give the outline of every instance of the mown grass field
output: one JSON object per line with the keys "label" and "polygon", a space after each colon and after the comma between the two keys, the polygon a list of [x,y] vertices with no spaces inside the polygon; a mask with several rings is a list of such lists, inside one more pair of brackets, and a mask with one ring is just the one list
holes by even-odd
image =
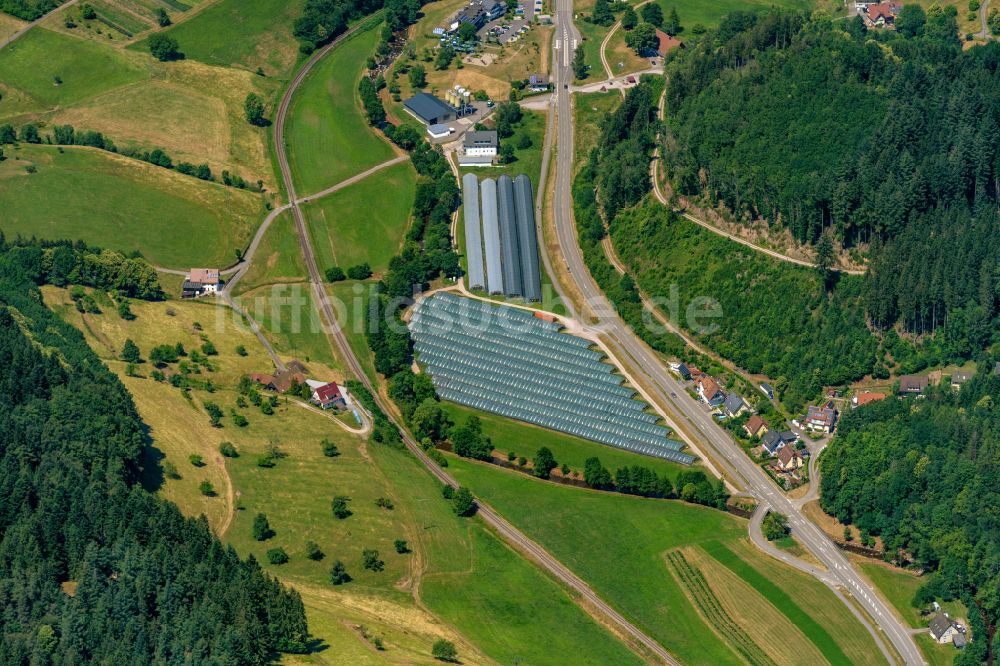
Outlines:
{"label": "mown grass field", "polygon": [[[298,59],[298,44],[290,31],[295,19],[301,15],[305,0],[258,0],[250,5],[240,0],[220,0],[190,18],[169,28],[165,32],[177,40],[186,57],[212,65],[235,66],[255,72],[260,66],[267,76],[287,77]],[[144,40],[129,47],[139,50],[148,48]]]}
{"label": "mown grass field", "polygon": [[8,38],[27,24],[26,22],[4,13],[0,13],[0,40]]}
{"label": "mown grass field", "polygon": [[454,403],[443,401],[442,405],[453,422],[463,425],[471,415],[478,416],[482,423],[483,431],[494,443],[496,449],[503,455],[512,450],[516,455],[532,459],[539,448],[545,446],[551,450],[559,465],[566,464],[582,478],[584,465],[587,458],[595,456],[612,472],[620,467],[636,465],[646,466],[675,481],[678,472],[688,468],[662,459],[639,455],[562,433],[477,410]]}
{"label": "mown grass field", "polygon": [[626,31],[619,27],[610,40],[605,51],[605,55],[614,75],[618,76],[647,69],[651,66],[651,60],[659,61],[660,57],[650,58],[644,58],[636,54],[634,50],[628,47],[625,41]]}
{"label": "mown grass field", "polygon": [[[927,627],[930,617],[922,617],[918,608],[913,607],[911,602],[920,586],[926,582],[925,578],[875,562],[861,561],[857,564],[910,627]],[[940,599],[938,601],[943,611],[949,613],[952,617],[967,618],[967,610],[961,602],[957,600],[947,602]]]}
{"label": "mown grass field", "polygon": [[[8,236],[20,235],[56,239],[81,239],[91,244],[124,252],[139,251],[151,262],[176,269],[199,265],[227,265],[235,262],[235,249],[244,247],[263,214],[258,195],[203,181],[96,149],[67,147],[62,153],[56,147],[21,145],[19,149],[5,151],[8,158],[0,164],[0,209],[5,210],[0,227]],[[34,165],[38,172],[28,175],[27,166]]]}
{"label": "mown grass field", "polygon": [[[836,598],[818,582],[764,557],[744,540],[745,522],[719,511],[673,501],[651,500],[579,489],[538,481],[514,472],[449,456],[449,469],[461,481],[559,559],[683,661],[718,664],[741,662],[729,644],[717,637],[666,569],[664,554],[678,547],[700,546],[710,553],[716,542],[736,556],[735,573],[760,592],[761,598],[812,641],[818,653],[835,658],[839,650],[855,663],[877,663],[881,656],[865,630]],[[818,625],[836,640],[832,649],[821,632],[815,637],[806,630]]]}
{"label": "mown grass field", "polygon": [[364,29],[342,42],[313,69],[294,97],[289,110],[285,138],[295,185],[300,196],[315,193],[393,157],[394,151],[387,141],[374,133],[368,126],[358,100],[357,85],[378,38],[377,22],[371,28]]}
{"label": "mown grass field", "polygon": [[574,137],[574,158],[577,168],[588,160],[590,152],[597,144],[600,138],[599,127],[605,116],[615,110],[622,100],[621,95],[616,91],[602,93],[583,93],[574,95],[574,114],[576,123]]}
{"label": "mown grass field", "polygon": [[589,68],[586,79],[576,80],[577,84],[602,80],[607,76],[603,67],[600,56],[601,43],[610,28],[583,21],[577,21],[576,24],[582,38],[581,44],[585,55],[585,61]]}
{"label": "mown grass field", "polygon": [[303,262],[300,245],[296,230],[292,213],[286,210],[272,221],[263,238],[252,260],[250,268],[239,282],[235,290],[241,294],[266,285],[288,283],[301,283],[307,281],[307,271]]}
{"label": "mown grass field", "polygon": [[[30,98],[31,102],[20,107],[14,106],[17,96],[5,94],[0,104],[0,119],[30,109],[38,111],[53,107],[73,104],[118,87],[148,78],[149,74],[139,63],[118,50],[89,41],[53,32],[44,28],[37,27],[0,52],[0,85],[9,91],[15,89]],[[62,84],[55,84],[55,76],[61,77]],[[13,105],[9,112],[5,107],[9,104]]]}
{"label": "mown grass field", "polygon": [[374,368],[374,357],[368,345],[365,329],[365,318],[375,286],[374,282],[343,281],[326,287],[339,322],[351,348],[361,364],[366,374],[373,382],[377,382],[377,374]]}
{"label": "mown grass field", "polygon": [[392,166],[346,188],[305,205],[304,209],[321,272],[332,266],[349,267],[366,262],[376,274],[388,269],[389,260],[399,252],[410,218],[416,190],[416,173],[408,161]]}

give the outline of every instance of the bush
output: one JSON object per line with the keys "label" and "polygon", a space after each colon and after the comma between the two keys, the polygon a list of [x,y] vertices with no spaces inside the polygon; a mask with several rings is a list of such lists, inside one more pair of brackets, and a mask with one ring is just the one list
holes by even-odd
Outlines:
{"label": "bush", "polygon": [[382,508],[389,510],[394,510],[394,503],[390,499],[383,497],[377,498],[375,503],[377,507]]}
{"label": "bush", "polygon": [[200,467],[204,466],[203,456],[196,454],[192,454],[189,456],[189,460],[192,465],[196,467]]}
{"label": "bush", "polygon": [[352,512],[349,508],[350,497],[340,495],[333,498],[331,505],[332,512],[335,517],[342,520],[352,515]]}
{"label": "bush", "polygon": [[262,513],[258,513],[254,519],[252,527],[252,533],[255,540],[260,541],[264,541],[274,536],[274,532],[270,527],[266,515]]}
{"label": "bush", "polygon": [[124,344],[122,349],[121,356],[122,360],[129,363],[139,363],[141,360],[139,348],[131,339],[127,339]]}
{"label": "bush", "polygon": [[784,537],[788,532],[787,517],[782,514],[771,511],[769,511],[762,522],[762,530],[764,535],[770,542]]}
{"label": "bush", "polygon": [[279,565],[287,563],[289,561],[289,557],[282,547],[278,547],[267,550],[267,558],[269,563],[275,565]]}
{"label": "bush", "polygon": [[325,275],[327,282],[337,282],[345,280],[346,276],[343,270],[338,266],[332,266],[326,270]]}
{"label": "bush", "polygon": [[201,351],[207,356],[213,356],[218,355],[218,351],[212,342],[206,340],[201,347]]}
{"label": "bush", "polygon": [[394,546],[395,550],[398,554],[405,554],[410,552],[407,541],[400,539],[396,539],[394,542]]}
{"label": "bush", "polygon": [[347,573],[344,564],[339,560],[335,560],[332,566],[330,574],[331,582],[334,585],[339,585],[344,584],[352,580],[351,576]]}
{"label": "bush", "polygon": [[375,572],[380,572],[384,570],[384,561],[380,559],[378,550],[372,549],[363,549],[363,568]]}
{"label": "bush", "polygon": [[230,458],[234,458],[238,457],[238,453],[234,445],[230,442],[222,442],[219,446],[220,453],[225,457]]}
{"label": "bush", "polygon": [[321,444],[324,456],[329,457],[336,457],[340,455],[339,449],[336,444],[327,439],[322,439]]}
{"label": "bush", "polygon": [[432,656],[439,660],[449,662],[455,662],[457,659],[457,651],[453,643],[444,639],[439,639],[432,645]]}
{"label": "bush", "polygon": [[245,117],[248,123],[255,126],[264,126],[266,122],[264,115],[264,101],[260,96],[252,92],[246,96],[244,104]]}
{"label": "bush", "polygon": [[363,280],[372,276],[372,271],[368,263],[362,263],[362,264],[350,267],[347,269],[346,276],[352,280]]}
{"label": "bush", "polygon": [[246,347],[243,345],[238,345],[235,350],[238,355],[242,357],[246,357],[248,354]]}
{"label": "bush", "polygon": [[443,498],[447,500],[451,500],[454,496],[455,489],[450,485],[444,485],[442,488],[442,494]]}
{"label": "bush", "polygon": [[456,490],[452,499],[453,509],[458,516],[465,517],[471,516],[475,513],[477,508],[471,491],[467,488],[463,486]]}
{"label": "bush", "polygon": [[213,486],[211,482],[204,480],[199,485],[199,489],[202,495],[209,497],[214,497],[216,493]]}
{"label": "bush", "polygon": [[181,55],[178,49],[178,42],[173,38],[161,33],[155,33],[148,38],[148,47],[151,54],[159,61],[168,61],[180,59]]}
{"label": "bush", "polygon": [[318,545],[312,541],[307,541],[305,548],[306,557],[311,560],[315,561],[319,561],[323,559],[325,555]]}

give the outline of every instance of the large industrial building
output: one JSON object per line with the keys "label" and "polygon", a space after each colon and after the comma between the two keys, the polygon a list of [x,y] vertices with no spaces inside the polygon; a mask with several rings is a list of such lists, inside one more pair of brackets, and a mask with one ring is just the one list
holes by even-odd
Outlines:
{"label": "large industrial building", "polygon": [[[496,180],[486,179],[477,187],[476,177],[470,173],[463,177],[464,217],[468,271],[468,288],[473,289],[485,289],[490,293],[536,301],[541,301],[540,271],[531,181],[529,177],[522,174],[514,181],[505,174]],[[485,277],[476,272],[478,257],[483,257]],[[481,199],[475,195],[481,191]],[[476,245],[481,237],[482,245]]]}
{"label": "large industrial building", "polygon": [[681,451],[685,444],[668,438],[670,430],[659,423],[659,418],[647,411],[648,404],[636,399],[634,390],[623,384],[623,379],[588,340],[561,332],[559,324],[538,318],[528,311],[440,292],[419,302],[410,321],[418,361],[429,373],[440,397],[454,402],[596,441],[607,445],[684,464],[694,463],[695,457]]}

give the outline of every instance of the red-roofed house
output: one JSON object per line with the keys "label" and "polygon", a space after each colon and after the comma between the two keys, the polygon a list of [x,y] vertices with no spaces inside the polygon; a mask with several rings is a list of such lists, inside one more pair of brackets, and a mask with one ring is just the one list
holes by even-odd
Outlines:
{"label": "red-roofed house", "polygon": [[712,377],[706,375],[699,379],[697,383],[698,394],[706,403],[712,407],[717,407],[725,401],[726,395]]}
{"label": "red-roofed house", "polygon": [[323,409],[340,408],[345,407],[345,401],[338,385],[334,382],[330,382],[314,389],[312,395],[312,401]]}
{"label": "red-roofed house", "polygon": [[813,406],[808,406],[807,413],[803,425],[811,430],[829,433],[833,431],[835,426],[838,414],[833,402],[831,401],[821,407]]}
{"label": "red-roofed house", "polygon": [[865,11],[865,23],[870,27],[894,27],[894,20],[900,9],[900,5],[895,3],[879,3],[868,5]]}
{"label": "red-roofed house", "polygon": [[668,34],[661,30],[657,29],[655,32],[658,42],[657,53],[662,57],[675,48],[683,48],[685,47],[684,43],[675,37]]}
{"label": "red-roofed house", "polygon": [[182,298],[188,298],[217,293],[221,284],[221,275],[219,269],[209,268],[192,268],[182,287]]}
{"label": "red-roofed house", "polygon": [[863,392],[863,393],[856,394],[852,400],[852,406],[856,408],[872,402],[883,400],[887,397],[885,393],[877,392]]}
{"label": "red-roofed house", "polygon": [[782,471],[791,471],[803,467],[804,461],[800,453],[793,447],[789,446],[785,446],[778,451],[777,456],[778,465]]}
{"label": "red-roofed house", "polygon": [[750,437],[758,437],[770,430],[768,424],[758,415],[754,414],[749,418],[748,422],[744,425],[744,429]]}

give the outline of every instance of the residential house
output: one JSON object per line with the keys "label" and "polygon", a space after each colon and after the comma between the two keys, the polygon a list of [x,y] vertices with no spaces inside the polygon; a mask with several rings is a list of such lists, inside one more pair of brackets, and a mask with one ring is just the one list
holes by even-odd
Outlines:
{"label": "residential house", "polygon": [[768,430],[763,436],[761,440],[763,448],[771,455],[774,455],[783,448],[794,443],[797,439],[797,435],[791,431],[782,431]]}
{"label": "residential house", "polygon": [[814,431],[821,431],[827,433],[833,432],[838,414],[833,402],[831,401],[822,406],[809,406],[803,422],[803,426]]}
{"label": "residential house", "polygon": [[868,4],[863,15],[865,24],[871,28],[890,28],[894,27],[894,21],[899,12],[901,5],[896,3],[884,2]]}
{"label": "residential house", "polygon": [[723,403],[723,410],[726,415],[731,418],[735,418],[749,410],[749,407],[742,397],[735,393],[730,393]]}
{"label": "residential house", "polygon": [[456,120],[458,116],[458,110],[431,94],[422,92],[404,101],[404,107],[406,111],[426,125],[434,125],[447,123]]}
{"label": "residential house", "polygon": [[685,380],[690,379],[692,375],[690,370],[684,363],[680,362],[670,363],[670,368],[680,377]]}
{"label": "residential house", "polygon": [[463,145],[465,155],[470,156],[485,157],[483,156],[493,157],[498,154],[498,135],[497,131],[467,131],[464,137]]}
{"label": "residential house", "polygon": [[774,390],[769,384],[765,383],[760,383],[759,386],[760,390],[771,400],[774,400]]}
{"label": "residential house", "polygon": [[716,408],[723,404],[726,399],[726,395],[712,377],[705,375],[697,381],[697,391],[702,400],[711,407]]}
{"label": "residential house", "polygon": [[964,649],[967,644],[967,639],[966,635],[960,630],[952,634],[952,640],[953,646],[957,649]]}
{"label": "residential house", "polygon": [[700,370],[697,366],[692,365],[688,366],[689,374],[690,378],[696,382],[702,378],[706,376],[704,372]]}
{"label": "residential house", "polygon": [[801,468],[804,464],[804,460],[800,452],[791,446],[785,446],[778,450],[777,456],[777,465],[783,471],[793,471]]}
{"label": "residential house", "polygon": [[769,426],[759,415],[753,414],[744,426],[743,426],[749,437],[757,437],[769,431]]}
{"label": "residential house", "polygon": [[313,389],[311,401],[323,409],[342,408],[346,406],[345,400],[339,386],[334,382],[329,382]]}
{"label": "residential house", "polygon": [[956,371],[951,376],[951,387],[954,391],[960,389],[962,385],[969,381],[973,377],[974,373],[967,371]]}
{"label": "residential house", "polygon": [[926,391],[929,382],[927,376],[913,375],[904,375],[899,377],[899,388],[898,393],[902,395],[921,395]]}
{"label": "residential house", "polygon": [[885,393],[877,392],[863,392],[855,395],[852,399],[852,408],[856,408],[872,402],[883,400],[887,397]]}
{"label": "residential house", "polygon": [[189,274],[183,283],[182,290],[182,298],[194,298],[210,294],[217,294],[222,285],[220,269],[208,268],[192,268]]}
{"label": "residential house", "polygon": [[280,393],[285,393],[295,384],[306,384],[306,378],[304,374],[289,368],[283,371],[280,371],[272,375],[259,373],[251,373],[249,376],[251,380],[259,384],[266,389]]}
{"label": "residential house", "polygon": [[661,30],[658,29],[654,32],[658,41],[657,54],[662,57],[672,50],[679,48],[685,48],[684,43],[680,40],[673,36],[672,36]]}
{"label": "residential house", "polygon": [[936,613],[932,618],[929,625],[930,634],[935,641],[941,644],[945,644],[952,641],[954,635],[959,632],[959,625],[945,614],[941,613]]}

